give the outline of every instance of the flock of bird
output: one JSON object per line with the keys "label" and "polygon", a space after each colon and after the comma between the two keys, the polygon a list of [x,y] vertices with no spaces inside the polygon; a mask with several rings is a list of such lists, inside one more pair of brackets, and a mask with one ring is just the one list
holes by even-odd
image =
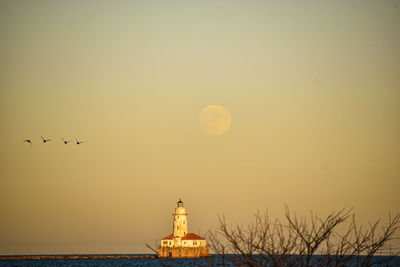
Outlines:
{"label": "flock of bird", "polygon": [[[48,139],[43,137],[42,135],[41,138],[43,143],[48,143],[46,142],[52,141],[52,139]],[[32,140],[30,139],[26,139],[22,142],[25,143],[30,144],[32,147]],[[68,144],[70,142],[74,140],[65,140],[62,136],[61,139],[62,140],[64,144]],[[75,136],[76,144],[79,145],[86,142],[82,141],[79,141]]]}

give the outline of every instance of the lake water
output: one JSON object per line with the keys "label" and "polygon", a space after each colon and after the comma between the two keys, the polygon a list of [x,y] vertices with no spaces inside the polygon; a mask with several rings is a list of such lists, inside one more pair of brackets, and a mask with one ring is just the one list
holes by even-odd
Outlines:
{"label": "lake water", "polygon": [[[124,258],[108,259],[7,259],[9,260],[0,259],[0,266],[30,266],[34,267],[61,266],[75,267],[86,266],[155,266],[237,266],[223,261],[221,257],[217,256],[216,257],[195,259],[161,259],[155,258],[151,259],[141,258],[132,258],[128,259]],[[388,266],[379,262],[390,258],[381,256],[375,256],[373,259],[373,264],[370,266]],[[389,266],[400,266],[400,256],[396,257],[392,257]],[[357,266],[354,262],[347,266]]]}

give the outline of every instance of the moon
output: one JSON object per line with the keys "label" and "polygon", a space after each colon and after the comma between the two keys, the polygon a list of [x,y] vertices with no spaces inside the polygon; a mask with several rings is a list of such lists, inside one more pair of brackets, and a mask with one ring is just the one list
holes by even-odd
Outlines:
{"label": "moon", "polygon": [[222,106],[216,105],[209,105],[202,110],[199,117],[200,125],[201,130],[205,133],[212,136],[219,136],[225,134],[229,130],[231,123],[231,116],[228,110]]}

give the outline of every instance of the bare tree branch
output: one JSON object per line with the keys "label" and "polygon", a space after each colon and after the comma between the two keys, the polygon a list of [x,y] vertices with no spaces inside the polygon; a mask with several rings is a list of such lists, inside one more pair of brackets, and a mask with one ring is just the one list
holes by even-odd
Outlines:
{"label": "bare tree branch", "polygon": [[[219,224],[217,228],[208,232],[207,236],[211,247],[217,254],[222,256],[223,264],[231,263],[235,265],[256,266],[345,266],[351,263],[354,266],[370,266],[374,255],[396,255],[388,245],[390,240],[394,240],[394,235],[400,228],[400,214],[396,214],[393,218],[389,213],[387,225],[381,225],[380,221],[371,224],[366,228],[357,224],[354,213],[350,210],[343,209],[337,212],[333,212],[324,218],[319,217],[313,213],[308,217],[298,217],[295,213],[291,213],[287,205],[285,207],[285,219],[283,223],[278,219],[271,221],[267,213],[257,212],[254,216],[254,221],[246,226],[238,225],[230,226],[227,222],[225,216],[219,216]],[[389,264],[390,258],[384,258],[388,261],[383,264]]]}

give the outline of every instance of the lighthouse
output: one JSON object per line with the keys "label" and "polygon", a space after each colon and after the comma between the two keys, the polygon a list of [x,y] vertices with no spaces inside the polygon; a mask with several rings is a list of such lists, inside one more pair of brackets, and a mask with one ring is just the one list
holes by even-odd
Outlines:
{"label": "lighthouse", "polygon": [[173,227],[172,234],[165,237],[161,240],[161,244],[158,248],[158,257],[188,258],[205,257],[209,256],[208,252],[209,248],[205,239],[197,235],[198,234],[188,232],[188,214],[185,209],[183,201],[181,199],[177,202],[177,206],[173,214]]}
{"label": "lighthouse", "polygon": [[187,232],[188,234],[188,229],[187,218],[188,214],[186,212],[185,208],[183,207],[183,203],[181,199],[177,202],[177,207],[175,208],[175,212],[173,215],[173,236],[177,238],[181,238],[186,235]]}

